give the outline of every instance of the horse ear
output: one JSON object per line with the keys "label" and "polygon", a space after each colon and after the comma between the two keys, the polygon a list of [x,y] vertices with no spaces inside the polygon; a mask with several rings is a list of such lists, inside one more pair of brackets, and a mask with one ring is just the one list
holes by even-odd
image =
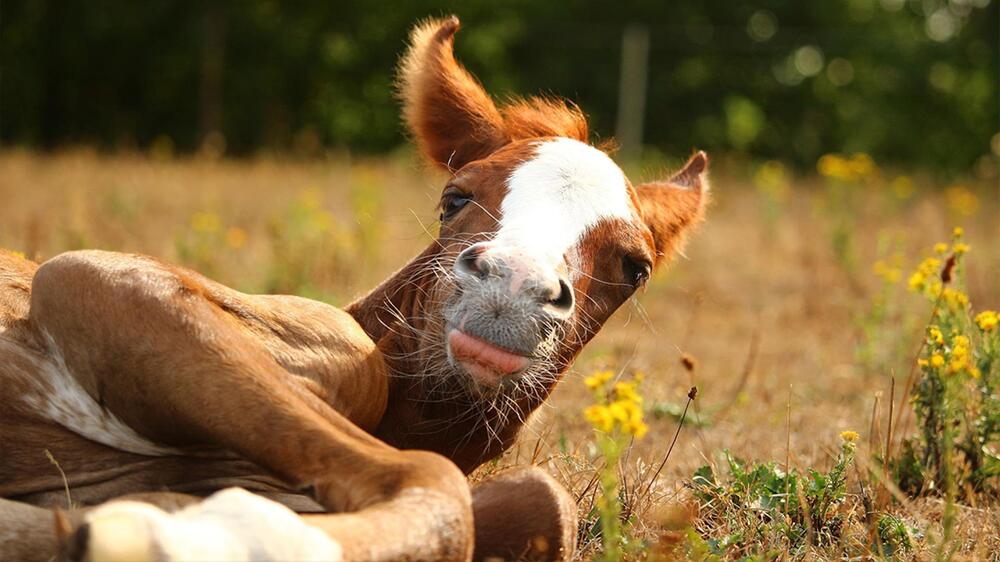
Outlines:
{"label": "horse ear", "polygon": [[658,264],[668,259],[682,247],[687,233],[703,219],[706,205],[709,199],[709,188],[707,175],[708,157],[704,152],[700,151],[691,157],[681,170],[672,175],[668,180],[647,183],[637,186],[636,190],[640,203],[640,209],[642,218],[652,233],[656,249],[656,260]]}
{"label": "horse ear", "polygon": [[398,72],[398,88],[403,101],[403,116],[421,151],[428,160],[450,171],[455,171],[469,162],[485,157],[510,141],[501,114],[479,82],[455,60],[453,52],[453,39],[460,25],[458,18],[453,16],[440,20],[429,20],[417,25],[411,33],[409,48],[401,60]]}

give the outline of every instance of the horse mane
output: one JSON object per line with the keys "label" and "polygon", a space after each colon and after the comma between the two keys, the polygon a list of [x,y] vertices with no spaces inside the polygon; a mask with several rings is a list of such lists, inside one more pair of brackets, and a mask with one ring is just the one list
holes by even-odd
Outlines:
{"label": "horse mane", "polygon": [[589,130],[586,118],[580,108],[573,102],[556,97],[544,96],[534,96],[523,99],[515,99],[501,107],[500,111],[507,131],[513,140],[549,136],[566,137],[586,143],[589,137]]}

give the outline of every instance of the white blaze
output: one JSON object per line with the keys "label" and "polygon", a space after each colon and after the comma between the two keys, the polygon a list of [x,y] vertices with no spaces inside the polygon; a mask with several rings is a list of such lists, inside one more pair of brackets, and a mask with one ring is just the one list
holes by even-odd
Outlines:
{"label": "white blaze", "polygon": [[500,227],[494,240],[497,245],[516,248],[531,255],[540,265],[557,266],[583,236],[601,220],[615,218],[629,221],[635,216],[622,171],[607,155],[592,146],[565,137],[538,143],[535,157],[517,167],[508,180],[508,191],[501,205]]}

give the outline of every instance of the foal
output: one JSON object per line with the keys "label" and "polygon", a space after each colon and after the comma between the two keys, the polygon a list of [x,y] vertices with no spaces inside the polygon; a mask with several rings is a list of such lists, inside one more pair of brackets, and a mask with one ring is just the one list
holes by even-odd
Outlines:
{"label": "foal", "polygon": [[425,22],[415,29],[398,74],[406,121],[425,159],[451,173],[440,200],[440,235],[428,248],[384,283],[342,310],[298,297],[244,295],[186,269],[143,256],[94,251],[65,253],[39,265],[0,251],[0,499],[0,554],[0,558],[48,559],[55,541],[51,509],[63,503],[63,480],[53,472],[42,450],[57,458],[75,500],[93,506],[132,494],[132,498],[56,517],[59,529],[75,528],[65,553],[69,558],[94,560],[273,559],[310,557],[379,560],[463,560],[490,556],[559,559],[571,556],[576,532],[575,505],[565,491],[539,469],[512,470],[470,487],[464,475],[511,447],[525,418],[545,400],[573,360],[611,314],[674,254],[690,227],[701,220],[707,197],[706,156],[698,152],[669,180],[633,186],[607,154],[588,144],[587,122],[575,106],[541,97],[498,106],[452,56],[457,18]]}

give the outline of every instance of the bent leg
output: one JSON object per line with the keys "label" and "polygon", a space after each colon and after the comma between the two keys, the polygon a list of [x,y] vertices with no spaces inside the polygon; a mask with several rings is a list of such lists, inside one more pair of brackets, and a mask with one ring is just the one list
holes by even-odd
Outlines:
{"label": "bent leg", "polygon": [[[151,260],[97,252],[63,255],[43,265],[35,276],[31,314],[50,339],[51,352],[61,358],[67,369],[94,398],[135,430],[157,442],[176,446],[207,444],[226,447],[271,470],[296,487],[312,486],[318,501],[332,511],[352,512],[327,516],[320,527],[341,544],[347,559],[392,560],[401,550],[425,559],[464,560],[472,554],[471,501],[465,477],[450,461],[432,453],[396,450],[368,435],[320,400],[290,383],[291,375],[227,315],[218,303],[206,299],[197,282]],[[399,539],[398,525],[404,518],[411,532]]]}

